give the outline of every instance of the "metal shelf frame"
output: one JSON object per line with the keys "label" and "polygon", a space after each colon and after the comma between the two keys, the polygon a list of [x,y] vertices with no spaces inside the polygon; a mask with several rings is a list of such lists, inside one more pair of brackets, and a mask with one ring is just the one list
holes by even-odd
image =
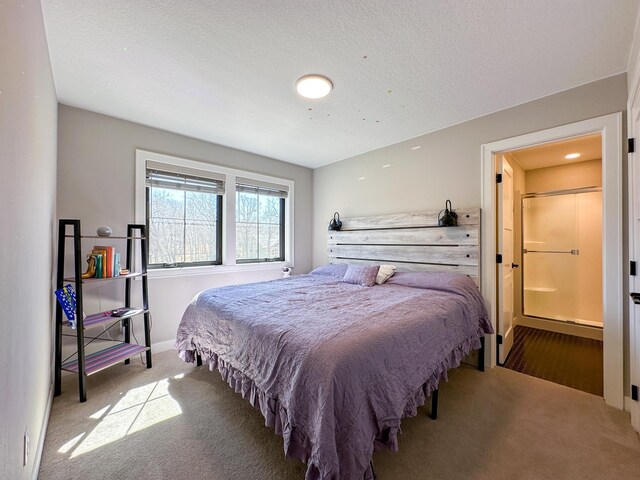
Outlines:
{"label": "metal shelf frame", "polygon": [[[61,386],[62,370],[71,371],[78,374],[79,402],[87,401],[86,384],[86,376],[121,362],[130,364],[130,357],[143,352],[146,352],[146,368],[152,368],[151,340],[151,316],[148,303],[148,279],[147,275],[148,247],[145,224],[128,224],[126,237],[81,236],[81,222],[76,219],[59,219],[56,289],[63,288],[64,282],[72,282],[76,293],[76,320],[77,326],[75,335],[77,345],[76,360],[63,363],[62,356],[62,348],[63,326],[67,325],[60,303],[56,303],[54,396],[61,395]],[[106,280],[125,279],[124,298],[124,306],[132,309],[131,302],[132,279],[141,278],[142,296],[143,304],[135,314],[118,317],[106,316],[104,322],[89,322],[85,327],[83,315],[83,284],[90,284]],[[141,265],[141,271],[125,275],[100,279],[82,279],[82,238],[91,239],[126,239],[126,268],[131,272],[133,264],[134,241],[139,242]],[[86,356],[85,347],[89,342],[85,342],[85,329],[111,320],[115,322],[122,321],[126,340]],[[131,321],[133,317],[140,314],[144,315],[144,345],[131,344]],[[66,245],[66,238],[73,238],[73,276],[65,278],[64,273],[65,259],[67,254]],[[67,233],[69,227],[72,231],[71,235]]]}

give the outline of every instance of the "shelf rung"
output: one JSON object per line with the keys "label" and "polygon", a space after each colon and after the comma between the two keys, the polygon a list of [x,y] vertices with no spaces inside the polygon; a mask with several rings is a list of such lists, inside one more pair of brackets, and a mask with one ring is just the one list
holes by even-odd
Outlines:
{"label": "shelf rung", "polygon": [[[135,355],[149,350],[149,347],[133,344],[126,343],[122,342],[117,344],[85,356],[85,374],[89,376]],[[63,363],[62,370],[78,373],[78,359]]]}
{"label": "shelf rung", "polygon": [[[85,329],[107,323],[115,322],[148,312],[148,310],[144,310],[143,308],[129,307],[132,311],[122,316],[114,316],[110,313],[117,309],[115,309],[89,315],[83,320],[83,325]],[[68,320],[64,320],[62,324],[66,327],[70,327]],[[125,308],[124,306],[119,308]]]}
{"label": "shelf rung", "polygon": [[[146,239],[146,237],[140,236],[110,236],[86,235],[81,235],[80,238],[87,239],[102,239],[106,240],[115,239],[121,240],[124,239],[128,239],[139,240]],[[72,238],[75,236],[72,234],[65,234],[65,238]]]}
{"label": "shelf rung", "polygon": [[[82,283],[88,284],[93,283],[118,279],[134,278],[136,277],[145,276],[148,274],[141,272],[134,272],[136,273],[131,273],[124,275],[100,278],[94,278],[96,277],[82,279]],[[65,277],[63,280],[67,282],[75,282],[75,277]]]}

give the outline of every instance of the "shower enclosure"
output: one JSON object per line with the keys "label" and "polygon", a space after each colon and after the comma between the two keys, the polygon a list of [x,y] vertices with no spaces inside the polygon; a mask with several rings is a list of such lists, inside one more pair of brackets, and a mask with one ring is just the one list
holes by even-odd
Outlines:
{"label": "shower enclosure", "polygon": [[600,188],[590,187],[586,188],[524,195],[522,199],[523,277],[523,312],[525,316],[537,317],[598,327],[602,327],[602,194]]}

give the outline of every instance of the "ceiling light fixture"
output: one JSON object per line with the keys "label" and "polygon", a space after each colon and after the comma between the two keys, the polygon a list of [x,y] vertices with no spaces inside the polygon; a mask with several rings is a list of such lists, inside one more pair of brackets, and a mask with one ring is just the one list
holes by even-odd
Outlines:
{"label": "ceiling light fixture", "polygon": [[574,159],[579,157],[582,155],[579,153],[572,153],[567,155],[563,158],[568,159]]}
{"label": "ceiling light fixture", "polygon": [[299,94],[305,98],[316,99],[324,97],[330,93],[333,86],[330,80],[323,76],[319,75],[305,75],[297,80],[296,85],[296,89]]}

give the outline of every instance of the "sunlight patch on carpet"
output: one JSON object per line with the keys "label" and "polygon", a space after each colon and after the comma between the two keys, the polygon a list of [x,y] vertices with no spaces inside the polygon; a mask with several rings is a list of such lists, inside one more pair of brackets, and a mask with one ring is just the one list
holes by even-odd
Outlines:
{"label": "sunlight patch on carpet", "polygon": [[[84,433],[65,443],[57,452],[67,453],[77,445],[70,458],[73,458],[92,451],[121,439],[129,435],[182,414],[182,411],[177,401],[170,396],[169,389],[170,379],[166,378],[157,382],[132,389],[123,394],[122,398],[109,410],[110,406],[104,407],[89,417],[99,421],[93,430],[79,443]],[[178,375],[173,380],[179,380]]]}
{"label": "sunlight patch on carpet", "polygon": [[64,454],[69,452],[81,439],[85,434],[87,432],[82,432],[82,433],[78,435],[61,446],[58,450],[59,453],[63,453]]}
{"label": "sunlight patch on carpet", "polygon": [[91,415],[90,416],[89,418],[100,420],[108,411],[111,406],[112,405],[107,405],[107,406],[103,408]]}

